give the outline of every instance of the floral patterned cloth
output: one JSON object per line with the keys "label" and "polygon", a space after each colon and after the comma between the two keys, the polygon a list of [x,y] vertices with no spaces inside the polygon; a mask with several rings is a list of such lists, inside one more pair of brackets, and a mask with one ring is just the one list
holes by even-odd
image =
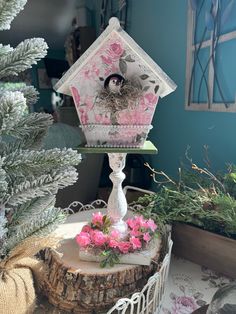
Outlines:
{"label": "floral patterned cloth", "polygon": [[172,255],[169,277],[162,310],[160,314],[190,314],[198,308],[206,304],[209,304],[213,296],[217,289],[226,284],[233,281],[233,280],[204,267],[176,257]]}

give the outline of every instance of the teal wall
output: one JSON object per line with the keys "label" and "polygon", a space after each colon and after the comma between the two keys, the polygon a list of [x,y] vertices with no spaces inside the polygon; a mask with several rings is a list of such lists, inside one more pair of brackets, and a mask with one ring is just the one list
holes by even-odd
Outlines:
{"label": "teal wall", "polygon": [[[51,103],[51,95],[53,91],[53,89],[41,89],[39,88],[38,79],[38,71],[37,73],[38,68],[45,68],[45,67],[44,59],[39,61],[36,65],[32,67],[32,83],[39,93],[39,98],[38,102],[34,105],[34,110],[37,111],[48,110],[46,111],[51,112],[52,108]],[[50,58],[55,59],[65,60],[65,53],[64,49],[57,50],[55,49],[49,49],[46,57]]]}
{"label": "teal wall", "polygon": [[175,82],[178,86],[175,92],[160,100],[158,104],[153,123],[154,128],[150,133],[150,138],[157,146],[159,150],[158,156],[152,156],[152,165],[157,169],[166,171],[168,174],[175,175],[179,166],[181,159],[184,160],[185,150],[189,144],[191,147],[191,155],[194,162],[202,165],[204,154],[203,145],[209,145],[209,154],[212,164],[213,170],[222,170],[227,162],[236,162],[236,113],[226,113],[206,112],[186,111],[184,108],[185,84],[186,42],[187,12],[187,0],[129,0],[129,19],[128,32],[136,41],[161,67]]}

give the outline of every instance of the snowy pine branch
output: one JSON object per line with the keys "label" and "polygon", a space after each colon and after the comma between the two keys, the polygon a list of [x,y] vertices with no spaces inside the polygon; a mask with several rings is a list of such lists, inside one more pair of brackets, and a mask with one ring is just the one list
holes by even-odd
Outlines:
{"label": "snowy pine branch", "polygon": [[14,128],[17,123],[27,111],[26,100],[21,92],[6,92],[0,99],[0,134],[8,134],[10,130],[14,130]]}
{"label": "snowy pine branch", "polygon": [[6,91],[10,91],[13,92],[18,91],[22,93],[26,99],[26,101],[28,106],[36,103],[38,99],[38,91],[32,86],[28,86],[24,83],[10,83],[0,82],[0,98]]}
{"label": "snowy pine branch", "polygon": [[16,150],[10,154],[5,156],[2,167],[6,171],[8,175],[21,175],[26,177],[29,176],[39,176],[43,174],[47,174],[56,169],[67,166],[77,165],[80,163],[81,159],[80,155],[75,150],[69,149],[65,149],[61,150],[56,148],[55,149],[35,151],[33,150]]}
{"label": "snowy pine branch", "polygon": [[37,215],[32,217],[29,216],[27,221],[23,224],[17,225],[13,227],[9,230],[9,236],[4,246],[4,251],[5,255],[8,252],[24,239],[30,236],[39,236],[46,235],[55,229],[58,224],[64,222],[66,217],[62,210],[54,207],[45,208],[45,209]]}
{"label": "snowy pine branch", "polygon": [[27,1],[28,0],[0,0],[0,30],[5,30],[10,29],[10,25],[12,21],[15,17],[24,7]]}
{"label": "snowy pine branch", "polygon": [[20,184],[19,182],[14,182],[10,192],[10,196],[8,200],[8,205],[12,206],[16,206],[36,197],[43,197],[49,195],[56,194],[58,190],[70,185],[76,182],[77,178],[77,173],[74,167],[69,166],[69,167],[62,168],[51,172],[50,174],[42,175],[36,178],[32,177],[27,180],[23,180]]}
{"label": "snowy pine branch", "polygon": [[[5,171],[2,167],[4,160],[5,159],[0,157],[0,205],[2,202],[2,201],[6,194],[8,189],[8,184],[6,178],[7,176]],[[1,205],[0,206],[1,209]]]}
{"label": "snowy pine branch", "polygon": [[6,134],[8,134],[15,137],[21,138],[23,137],[30,140],[31,133],[36,132],[41,132],[45,133],[49,125],[50,126],[53,122],[52,118],[50,115],[42,113],[33,113],[27,115],[21,119],[17,121],[15,121],[14,127],[10,128],[6,126],[6,129],[1,133]]}
{"label": "snowy pine branch", "polygon": [[45,56],[47,52],[48,47],[44,39],[40,38],[34,38],[30,39],[27,39],[20,43],[15,49],[11,51],[6,55],[1,58],[0,67],[0,78],[6,77],[12,75],[17,75],[21,72],[29,68],[39,60]]}
{"label": "snowy pine branch", "polygon": [[13,50],[13,49],[10,45],[6,45],[0,44],[0,58],[1,58]]}

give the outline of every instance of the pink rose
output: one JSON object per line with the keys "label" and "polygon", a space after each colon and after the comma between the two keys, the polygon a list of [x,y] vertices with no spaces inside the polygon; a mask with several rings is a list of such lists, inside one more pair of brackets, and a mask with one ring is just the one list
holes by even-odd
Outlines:
{"label": "pink rose", "polygon": [[103,225],[103,214],[100,212],[95,212],[97,213],[93,213],[92,216],[92,223],[93,225],[97,225],[99,226]]}
{"label": "pink rose", "polygon": [[149,219],[147,222],[147,227],[151,229],[153,233],[156,229],[157,227],[157,226],[152,219]]}
{"label": "pink rose", "polygon": [[131,243],[134,250],[139,249],[142,247],[142,243],[141,243],[140,239],[132,236],[130,239],[130,243]]}
{"label": "pink rose", "polygon": [[196,310],[198,307],[196,303],[194,298],[186,296],[180,296],[175,298],[173,307],[172,308],[172,314],[189,314]]}
{"label": "pink rose", "polygon": [[130,242],[128,242],[122,241],[124,242],[119,242],[118,245],[118,247],[121,253],[126,254],[129,252],[132,247]]}
{"label": "pink rose", "polygon": [[91,227],[88,225],[84,225],[81,231],[84,232],[89,233],[91,231]]}
{"label": "pink rose", "polygon": [[90,236],[89,233],[85,232],[80,232],[76,237],[76,241],[79,245],[81,247],[87,247],[91,242]]}
{"label": "pink rose", "polygon": [[124,50],[119,42],[115,42],[111,44],[110,43],[109,51],[109,55],[114,61],[114,59],[116,60],[120,58],[124,51]]}
{"label": "pink rose", "polygon": [[107,235],[105,235],[102,231],[96,230],[94,230],[92,235],[92,239],[93,243],[97,246],[101,246],[105,244],[108,238],[107,239]]}
{"label": "pink rose", "polygon": [[151,237],[149,233],[144,233],[143,238],[143,239],[145,242],[149,242],[151,239]]}

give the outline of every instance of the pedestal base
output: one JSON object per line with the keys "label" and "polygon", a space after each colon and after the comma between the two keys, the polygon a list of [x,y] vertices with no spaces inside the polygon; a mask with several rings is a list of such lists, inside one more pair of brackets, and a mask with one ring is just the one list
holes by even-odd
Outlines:
{"label": "pedestal base", "polygon": [[[128,297],[136,291],[140,291],[147,282],[148,278],[156,272],[159,268],[158,259],[149,266],[131,265],[118,264],[111,268],[101,268],[98,263],[82,261],[79,257],[79,248],[75,241],[75,237],[81,230],[84,225],[91,221],[92,215],[96,210],[89,210],[69,216],[66,222],[57,229],[54,234],[65,239],[60,243],[56,251],[51,249],[41,252],[41,257],[45,270],[45,278],[41,283],[42,289],[42,293],[46,295],[51,303],[61,309],[76,313],[81,313],[93,314],[94,310],[99,311],[104,310],[105,313],[120,298]],[[133,215],[129,211],[128,216]]]}
{"label": "pedestal base", "polygon": [[[118,264],[142,265],[149,266],[154,259],[158,260],[161,243],[160,239],[155,239],[150,244],[146,250],[143,250],[136,253],[133,253],[120,255],[119,262]],[[79,252],[79,256],[80,260],[85,261],[96,262],[100,263],[104,258],[91,252],[84,250],[80,250]]]}

